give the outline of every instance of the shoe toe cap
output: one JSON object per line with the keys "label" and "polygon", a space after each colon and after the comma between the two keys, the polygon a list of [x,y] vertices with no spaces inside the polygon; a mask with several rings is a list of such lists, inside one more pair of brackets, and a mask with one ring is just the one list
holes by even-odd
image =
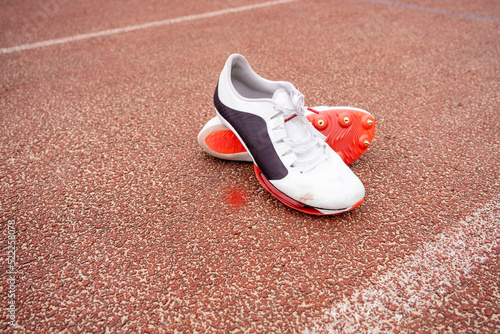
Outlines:
{"label": "shoe toe cap", "polygon": [[273,182],[273,185],[279,190],[288,196],[301,203],[316,208],[331,210],[336,210],[349,209],[361,201],[364,197],[365,193],[365,189],[361,181],[344,163],[340,164],[330,165],[322,170],[317,170],[306,173],[302,173],[295,171],[289,174],[297,174],[287,176],[285,179]]}

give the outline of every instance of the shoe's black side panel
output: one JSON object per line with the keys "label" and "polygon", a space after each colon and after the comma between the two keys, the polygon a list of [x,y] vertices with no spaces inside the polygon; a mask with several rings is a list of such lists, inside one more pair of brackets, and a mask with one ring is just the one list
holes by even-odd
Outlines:
{"label": "shoe's black side panel", "polygon": [[218,97],[218,86],[214,95],[214,103],[215,107],[219,113],[236,131],[250,152],[261,172],[265,175],[268,180],[278,180],[284,178],[288,173],[288,171],[279,158],[277,154],[267,131],[266,122],[259,116],[248,113],[235,110],[223,104]]}

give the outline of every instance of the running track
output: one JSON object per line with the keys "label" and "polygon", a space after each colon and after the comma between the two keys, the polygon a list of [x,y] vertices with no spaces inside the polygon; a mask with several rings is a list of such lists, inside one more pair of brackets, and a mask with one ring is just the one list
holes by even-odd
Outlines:
{"label": "running track", "polygon": [[[259,332],[263,333],[446,332],[489,333],[500,332],[500,134],[500,8],[496,1],[361,1],[179,1],[85,1],[51,0],[47,2],[6,0],[0,6],[0,197],[2,266],[0,332],[117,333]],[[243,53],[259,74],[272,79],[292,81],[305,94],[307,105],[348,105],[369,110],[377,120],[377,133],[367,153],[350,166],[368,189],[364,203],[352,212],[334,217],[312,217],[289,209],[270,196],[258,183],[249,164],[220,161],[204,154],[195,142],[198,131],[214,114],[211,100],[216,80],[229,53]],[[15,325],[9,325],[10,313],[15,315]]]}

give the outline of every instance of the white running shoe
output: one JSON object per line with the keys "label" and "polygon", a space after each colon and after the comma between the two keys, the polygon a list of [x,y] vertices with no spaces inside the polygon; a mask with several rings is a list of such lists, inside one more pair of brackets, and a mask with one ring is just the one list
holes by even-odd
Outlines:
{"label": "white running shoe", "polygon": [[304,97],[290,82],[266,80],[255,73],[242,55],[234,54],[229,57],[221,74],[214,96],[214,103],[217,114],[224,125],[233,131],[252,158],[259,180],[267,190],[288,206],[311,214],[336,214],[353,209],[363,201],[365,191],[362,183],[337,154],[325,142],[325,137],[310,124],[305,115]]}
{"label": "white running shoe", "polygon": [[[351,164],[366,152],[375,134],[376,125],[373,116],[368,112],[359,108],[347,107],[333,107],[320,106],[306,109],[306,117],[317,130],[327,137],[326,142],[343,160],[347,165]],[[208,154],[221,159],[237,161],[245,161],[249,162],[253,161],[251,156],[245,149],[234,133],[223,124],[217,116],[207,122],[198,134],[197,139],[200,146]]]}

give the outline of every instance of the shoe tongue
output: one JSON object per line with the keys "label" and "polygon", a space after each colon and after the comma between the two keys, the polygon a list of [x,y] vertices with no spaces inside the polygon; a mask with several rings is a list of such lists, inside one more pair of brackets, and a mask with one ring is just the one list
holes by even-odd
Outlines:
{"label": "shoe tongue", "polygon": [[279,107],[290,109],[293,109],[293,105],[292,100],[290,95],[285,89],[281,88],[277,90],[276,90],[272,98],[276,103]]}
{"label": "shoe tongue", "polygon": [[[278,107],[288,109],[284,116],[285,121],[284,125],[287,137],[295,142],[308,145],[307,139],[314,141],[316,140],[309,127],[310,125],[301,116],[291,118],[293,114],[294,107],[291,95],[285,89],[279,89],[274,92],[273,99]],[[310,161],[316,157],[320,148],[316,143],[316,146],[310,147],[307,151],[299,150],[294,150],[298,162],[303,161]]]}
{"label": "shoe tongue", "polygon": [[[303,121],[302,117],[295,117],[285,122],[285,127],[288,137],[295,140],[304,140],[309,135],[308,131],[307,126]],[[294,108],[290,94],[284,89],[280,88],[281,89],[276,90],[272,98],[276,103],[280,107],[288,109],[293,110]],[[288,115],[289,118],[292,115]],[[286,118],[286,116],[283,117]]]}

